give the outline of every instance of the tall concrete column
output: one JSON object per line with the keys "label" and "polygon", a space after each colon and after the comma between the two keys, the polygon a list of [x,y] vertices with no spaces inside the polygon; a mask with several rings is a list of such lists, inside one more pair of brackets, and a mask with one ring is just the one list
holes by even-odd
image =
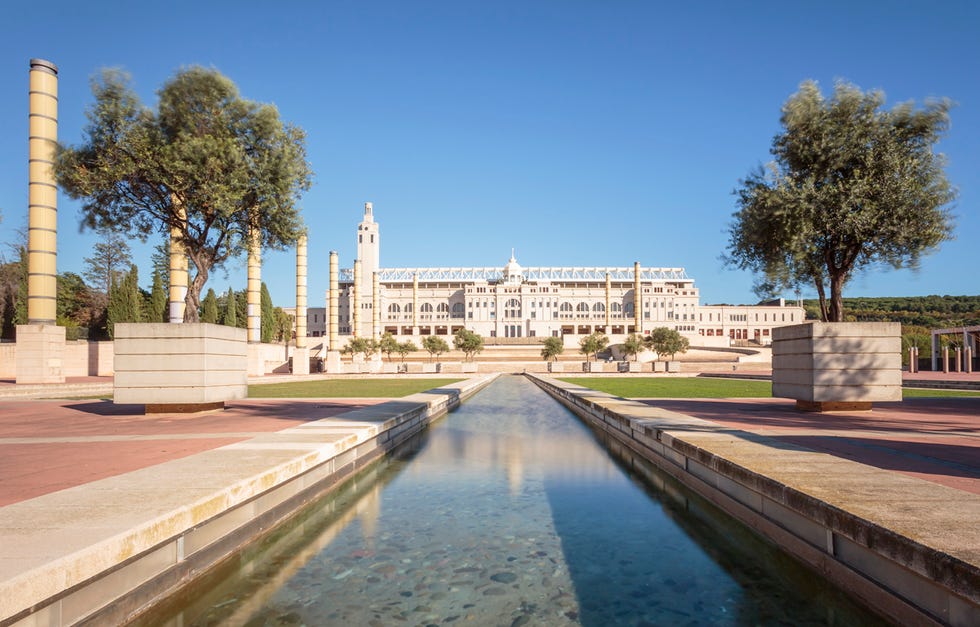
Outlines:
{"label": "tall concrete column", "polygon": [[376,340],[380,339],[381,335],[381,315],[380,292],[380,281],[378,272],[373,272],[372,289],[372,337]]}
{"label": "tall concrete column", "polygon": [[[171,228],[170,239],[170,248],[169,323],[183,323],[186,306],[185,300],[188,288],[188,261],[185,248],[181,238],[181,228]],[[175,207],[180,222],[186,222],[186,211],[174,196],[171,200]]]}
{"label": "tall concrete column", "polygon": [[353,270],[353,290],[351,302],[351,333],[352,337],[360,337],[360,312],[361,304],[360,300],[361,282],[361,260],[355,260]]}
{"label": "tall concrete column", "polygon": [[330,351],[335,351],[339,350],[338,342],[339,326],[339,268],[338,253],[335,251],[330,251],[329,258],[329,290],[328,333],[328,347]]}
{"label": "tall concrete column", "polygon": [[605,277],[606,281],[605,290],[605,333],[611,333],[611,275],[607,272]]}
{"label": "tall concrete column", "polygon": [[29,78],[29,183],[27,312],[28,325],[18,325],[16,330],[17,348],[15,360],[16,383],[64,383],[65,328],[56,324],[57,284],[57,188],[53,167],[57,138],[58,69],[53,63],[40,59],[31,59]]}
{"label": "tall concrete column", "polygon": [[418,294],[418,276],[417,273],[413,275],[413,281],[412,302],[413,312],[412,335],[419,335],[419,330],[418,317],[419,313]]}
{"label": "tall concrete column", "polygon": [[296,335],[295,344],[296,348],[305,348],[307,344],[307,236],[303,235],[299,239],[297,245],[296,278]]}
{"label": "tall concrete column", "polygon": [[58,69],[53,63],[40,59],[30,59],[29,122],[29,206],[28,229],[28,296],[27,303],[28,325],[56,325],[57,188],[53,167],[57,138],[58,114]]}
{"label": "tall concrete column", "polygon": [[296,276],[296,332],[295,345],[293,353],[292,374],[309,374],[309,350],[307,346],[307,236],[302,234],[297,243]]}
{"label": "tall concrete column", "polygon": [[634,263],[634,305],[635,333],[642,334],[641,319],[642,299],[640,269],[640,264],[638,261]]}
{"label": "tall concrete column", "polygon": [[259,343],[261,339],[261,256],[260,235],[257,229],[251,229],[248,236],[247,289],[247,343]]}

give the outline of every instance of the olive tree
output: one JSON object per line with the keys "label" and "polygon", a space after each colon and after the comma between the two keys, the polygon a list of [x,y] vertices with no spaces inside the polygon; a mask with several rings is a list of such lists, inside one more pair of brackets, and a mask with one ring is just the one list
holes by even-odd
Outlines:
{"label": "olive tree", "polygon": [[475,332],[464,329],[459,329],[454,335],[453,345],[458,350],[463,352],[467,361],[471,361],[474,356],[483,350],[484,346],[484,338]]}
{"label": "olive tree", "polygon": [[812,285],[818,293],[823,321],[844,321],[842,290],[855,273],[872,266],[917,267],[921,258],[952,236],[953,224],[949,206],[956,196],[944,173],[944,157],[932,150],[949,126],[949,100],[928,101],[922,110],[909,101],[883,111],[885,97],[881,91],[864,92],[851,84],[837,83],[832,98],[825,99],[815,82],[806,80],[782,107],[782,131],[774,137],[771,151],[776,160],[750,174],[735,190],[738,209],[730,226],[726,263],[761,274],[756,291],[766,293]]}
{"label": "olive tree", "polygon": [[638,362],[638,355],[644,350],[645,346],[643,338],[639,335],[635,333],[631,333],[626,338],[622,346],[623,353],[628,357],[633,356]]}
{"label": "olive tree", "polygon": [[545,361],[552,360],[552,359],[557,362],[558,358],[564,351],[564,347],[563,338],[552,336],[542,340],[543,347],[541,350],[541,356]]}
{"label": "olive tree", "polygon": [[186,293],[185,322],[197,322],[201,292],[211,272],[246,251],[251,234],[257,234],[262,248],[283,249],[294,243],[304,228],[296,205],[301,193],[310,187],[311,172],[306,162],[304,131],[281,121],[276,107],[243,99],[234,83],[213,69],[192,66],[179,71],[159,89],[156,109],[145,108],[129,85],[128,77],[116,70],[105,70],[92,84],[94,102],[87,112],[88,122],[81,145],[59,148],[54,167],[58,183],[71,198],[82,199],[82,228],[107,229],[144,240],[152,233],[159,233],[183,247],[195,271]]}
{"label": "olive tree", "polygon": [[598,361],[598,353],[606,348],[609,342],[609,338],[603,333],[598,331],[580,339],[579,345],[580,347],[580,352],[587,356],[592,355]]}
{"label": "olive tree", "polygon": [[395,350],[400,356],[403,363],[405,358],[409,353],[417,351],[418,347],[410,339],[405,341],[397,344]]}
{"label": "olive tree", "polygon": [[668,356],[672,360],[676,353],[685,353],[688,349],[690,345],[689,340],[680,334],[677,330],[664,327],[658,327],[653,330],[650,335],[643,340],[645,346],[657,352],[658,356]]}
{"label": "olive tree", "polygon": [[440,337],[433,335],[428,335],[422,341],[422,348],[430,353],[430,361],[435,357],[437,357],[444,353],[448,352],[450,348],[447,342]]}

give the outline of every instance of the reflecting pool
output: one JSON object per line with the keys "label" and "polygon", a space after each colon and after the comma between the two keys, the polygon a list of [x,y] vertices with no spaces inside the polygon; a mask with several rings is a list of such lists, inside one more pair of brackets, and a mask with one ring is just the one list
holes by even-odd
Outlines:
{"label": "reflecting pool", "polygon": [[571,413],[521,376],[501,378],[421,435],[262,542],[252,546],[193,590],[140,621],[145,624],[202,625],[760,625],[876,625],[879,619],[646,462],[589,430]]}

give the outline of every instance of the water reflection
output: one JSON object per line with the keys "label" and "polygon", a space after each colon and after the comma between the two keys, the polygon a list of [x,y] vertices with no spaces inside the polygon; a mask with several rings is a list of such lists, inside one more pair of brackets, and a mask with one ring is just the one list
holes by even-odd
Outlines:
{"label": "water reflection", "polygon": [[605,452],[592,433],[564,408],[521,377],[504,377],[398,453],[400,458],[378,464],[335,498],[327,499],[285,531],[239,558],[233,577],[215,576],[200,599],[179,601],[183,606],[155,618],[185,625],[387,625],[391,624],[560,625],[871,624],[875,621],[802,569],[641,460],[612,442],[613,457]]}

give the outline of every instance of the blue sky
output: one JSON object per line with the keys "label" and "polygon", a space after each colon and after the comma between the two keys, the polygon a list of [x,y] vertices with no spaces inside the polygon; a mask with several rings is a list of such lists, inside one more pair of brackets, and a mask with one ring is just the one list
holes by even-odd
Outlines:
{"label": "blue sky", "polygon": [[[277,104],[283,118],[305,129],[315,185],[300,201],[310,232],[310,306],[323,306],[329,250],[338,250],[342,267],[351,267],[364,201],[371,201],[381,229],[381,266],[503,266],[513,249],[523,266],[683,266],[701,289],[703,303],[752,303],[752,275],[722,266],[737,181],[769,158],[770,141],[779,130],[779,108],[804,79],[816,79],[828,95],[837,79],[885,91],[889,104],[941,96],[955,100],[951,130],[938,149],[948,157],[947,175],[958,189],[956,238],[925,259],[920,271],[872,271],[852,279],[845,296],[980,294],[976,248],[980,238],[980,3],[968,1],[687,2],[548,0],[537,1],[187,2],[104,2],[15,3],[5,8],[0,37],[0,244],[12,242],[27,220],[27,93],[30,57],[53,61],[60,69],[60,140],[70,144],[81,142],[91,77],[105,66],[129,71],[145,104],[154,105],[159,86],[183,65],[213,66],[236,82],[245,98]],[[95,236],[78,231],[78,202],[59,200],[59,271],[81,272]],[[262,274],[278,306],[294,304],[294,252],[266,253]],[[216,292],[245,287],[244,259],[209,280]],[[143,286],[149,284],[149,257],[156,235],[145,245],[133,244]]]}

